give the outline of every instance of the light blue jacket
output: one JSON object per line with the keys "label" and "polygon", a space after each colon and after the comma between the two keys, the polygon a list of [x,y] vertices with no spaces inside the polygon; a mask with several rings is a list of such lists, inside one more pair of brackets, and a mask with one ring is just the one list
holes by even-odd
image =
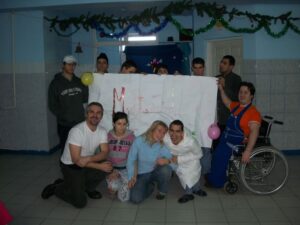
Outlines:
{"label": "light blue jacket", "polygon": [[130,149],[127,161],[128,178],[130,181],[134,174],[135,162],[137,160],[138,174],[142,174],[151,172],[155,169],[156,165],[156,160],[159,158],[165,158],[170,159],[172,156],[169,150],[165,145],[161,145],[160,143],[154,143],[152,146],[147,143],[144,136],[140,136],[135,139]]}

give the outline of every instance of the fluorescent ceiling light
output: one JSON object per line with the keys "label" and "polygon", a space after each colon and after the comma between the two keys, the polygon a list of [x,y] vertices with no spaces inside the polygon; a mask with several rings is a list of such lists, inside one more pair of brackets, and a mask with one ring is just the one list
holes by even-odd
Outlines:
{"label": "fluorescent ceiling light", "polygon": [[128,41],[132,41],[130,42],[135,41],[156,41],[156,36],[130,36],[129,38],[128,36]]}

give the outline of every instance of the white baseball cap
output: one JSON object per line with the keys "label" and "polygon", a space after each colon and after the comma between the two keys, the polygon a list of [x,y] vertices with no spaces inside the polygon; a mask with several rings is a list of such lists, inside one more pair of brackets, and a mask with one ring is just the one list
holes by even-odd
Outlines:
{"label": "white baseball cap", "polygon": [[68,55],[63,58],[63,62],[69,64],[76,64],[77,62],[76,58],[75,57],[71,55]]}

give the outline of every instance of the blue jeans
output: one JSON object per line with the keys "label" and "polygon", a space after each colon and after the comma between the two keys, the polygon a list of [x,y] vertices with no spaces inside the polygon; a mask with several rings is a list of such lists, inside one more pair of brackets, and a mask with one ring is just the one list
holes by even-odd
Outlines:
{"label": "blue jeans", "polygon": [[212,159],[211,148],[206,147],[202,147],[203,156],[202,157],[200,160],[200,163],[202,167],[201,171],[201,175],[202,174],[204,175],[209,173],[211,168],[211,161]]}
{"label": "blue jeans", "polygon": [[157,187],[159,192],[163,194],[166,194],[168,190],[168,185],[171,178],[172,173],[172,169],[169,165],[165,165],[163,166],[157,166],[152,172],[143,174],[138,174],[136,183],[135,184],[130,193],[130,201],[133,203],[140,203],[152,194],[154,189],[154,182],[157,182]]}

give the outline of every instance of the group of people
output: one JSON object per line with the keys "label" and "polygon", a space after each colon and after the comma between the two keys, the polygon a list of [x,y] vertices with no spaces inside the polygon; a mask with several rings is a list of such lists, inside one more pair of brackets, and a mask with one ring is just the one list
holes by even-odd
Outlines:
{"label": "group of people", "polygon": [[[109,63],[109,61],[107,55],[104,53],[100,53],[96,60],[96,72],[101,74],[108,73]],[[126,60],[121,66],[120,70],[119,72],[124,74],[133,73],[137,73],[138,71],[138,67],[136,63],[132,60]]]}
{"label": "group of people", "polygon": [[[103,196],[95,189],[101,181],[106,180],[108,191],[111,196],[116,196],[122,201],[129,201],[135,203],[140,203],[152,194],[156,183],[157,187],[156,199],[160,200],[164,199],[168,191],[168,185],[173,172],[177,175],[184,191],[178,202],[183,203],[193,200],[195,195],[207,196],[200,183],[201,175],[205,175],[206,185],[219,188],[223,186],[227,179],[226,174],[227,164],[235,145],[243,144],[247,145],[242,155],[242,163],[248,163],[257,138],[261,121],[260,114],[252,103],[255,92],[254,84],[247,82],[242,82],[240,77],[232,72],[236,60],[231,55],[227,55],[222,58],[219,66],[220,72],[218,76],[218,124],[222,131],[221,137],[213,143],[212,148],[203,148],[197,141],[185,128],[183,122],[179,120],[174,120],[168,125],[161,121],[154,121],[144,133],[137,137],[128,128],[128,118],[126,113],[120,112],[113,113],[112,118],[113,129],[108,132],[99,125],[102,118],[104,110],[102,105],[98,102],[92,102],[87,105],[88,97],[88,90],[73,73],[77,62],[73,56],[66,56],[63,61],[63,70],[55,76],[49,87],[49,108],[56,115],[58,132],[62,154],[59,162],[64,179],[58,179],[53,183],[46,186],[42,193],[42,198],[46,199],[54,195],[78,208],[84,207],[87,203],[87,196],[97,200]],[[193,76],[204,76],[205,64],[203,58],[195,58],[192,62]],[[97,59],[97,72],[107,73],[108,69],[108,57],[102,52]],[[134,73],[138,70],[135,63],[129,60],[121,66],[120,73]]]}
{"label": "group of people", "polygon": [[99,124],[103,115],[103,106],[97,102],[92,102],[88,104],[86,112],[86,119],[73,127],[70,131],[60,161],[61,171],[65,179],[59,179],[45,188],[42,193],[42,197],[46,199],[55,194],[59,198],[69,203],[78,208],[84,207],[87,203],[87,196],[94,199],[98,199],[102,197],[101,193],[95,189],[102,180],[106,179],[109,193],[122,201],[130,201],[134,203],[140,203],[152,194],[156,182],[158,191],[156,197],[159,200],[164,199],[168,191],[168,186],[173,170],[176,172],[186,193],[177,201],[183,203],[193,199],[195,194],[201,196],[206,196],[206,193],[200,187],[200,178],[201,170],[200,159],[202,155],[201,148],[196,140],[189,134],[184,131],[184,126],[182,122],[178,120],[173,121],[168,127],[163,121],[154,121],[147,131],[143,134],[137,137],[128,128],[128,118],[126,113],[122,112],[116,112],[113,116],[113,129],[107,133]]}
{"label": "group of people", "polygon": [[[109,63],[108,56],[104,53],[100,53],[96,60],[96,72],[101,74],[108,73]],[[199,57],[193,59],[191,69],[193,73],[193,75],[198,76],[203,76],[204,74],[205,67],[205,63],[204,59],[203,59]],[[121,66],[119,73],[139,73],[138,67],[136,63],[132,60],[126,60]],[[155,75],[156,74],[161,75],[165,75],[169,74],[168,65],[161,63],[160,63],[155,66],[153,71]],[[177,71],[176,70],[175,75],[179,75],[181,74]]]}

